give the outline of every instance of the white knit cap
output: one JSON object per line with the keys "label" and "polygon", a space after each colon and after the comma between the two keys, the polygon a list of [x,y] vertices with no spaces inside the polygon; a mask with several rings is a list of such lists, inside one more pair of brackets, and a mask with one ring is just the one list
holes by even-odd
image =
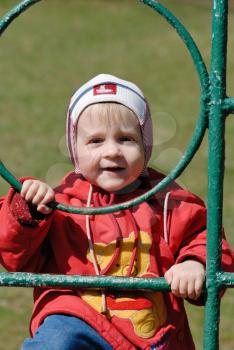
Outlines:
{"label": "white knit cap", "polygon": [[80,173],[77,155],[76,144],[76,128],[79,117],[84,109],[89,105],[104,102],[114,102],[119,103],[127,107],[134,112],[138,119],[141,129],[143,140],[145,155],[145,167],[151,157],[153,139],[152,130],[152,123],[148,103],[140,89],[134,84],[128,81],[116,77],[112,75],[100,74],[89,81],[78,89],[71,98],[67,115],[67,144],[71,159],[75,167],[75,172]]}

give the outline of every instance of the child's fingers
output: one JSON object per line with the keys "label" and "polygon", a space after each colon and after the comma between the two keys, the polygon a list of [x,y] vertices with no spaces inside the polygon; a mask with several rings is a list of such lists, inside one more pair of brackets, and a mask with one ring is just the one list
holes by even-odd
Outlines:
{"label": "child's fingers", "polygon": [[52,209],[47,206],[43,204],[39,204],[37,207],[37,211],[41,213],[47,215],[45,214],[50,214],[52,211]]}
{"label": "child's fingers", "polygon": [[29,189],[33,183],[33,180],[25,180],[22,185],[22,188],[20,193],[23,198],[25,198],[25,196]]}
{"label": "child's fingers", "polygon": [[204,282],[205,274],[205,270],[203,265],[199,262],[191,260],[186,260],[185,262],[173,265],[165,274],[165,278],[170,285],[171,286],[171,290],[174,295],[178,297],[196,299],[199,297],[202,291],[202,287]]}
{"label": "child's fingers", "polygon": [[173,265],[165,274],[164,276],[169,285],[170,285],[172,293],[176,296],[179,297],[181,297],[180,288],[180,278],[179,278],[177,273],[173,270],[175,269]]}
{"label": "child's fingers", "polygon": [[46,193],[44,191],[40,190],[41,191],[37,191],[34,195],[32,199],[32,203],[36,205],[42,203],[42,202],[44,198]]}
{"label": "child's fingers", "polygon": [[53,201],[55,197],[54,192],[53,190],[49,188],[42,199],[41,200],[38,204],[45,205]]}
{"label": "child's fingers", "polygon": [[194,288],[194,281],[193,279],[189,280],[187,276],[184,276],[184,272],[183,274],[178,274],[175,270],[173,275],[173,268],[169,270],[168,270],[166,274],[165,275],[166,281],[170,284],[172,293],[177,297],[186,298],[190,295],[192,298],[195,297]]}
{"label": "child's fingers", "polygon": [[54,191],[49,187],[45,184],[41,184],[36,193],[34,197],[33,198],[32,203],[36,205],[39,204],[46,204],[54,199]]}
{"label": "child's fingers", "polygon": [[54,192],[47,184],[42,182],[38,180],[26,180],[23,184],[21,192],[22,197],[24,197],[27,202],[30,202],[37,206],[37,210],[42,213],[45,214],[49,214],[52,210],[52,209],[45,205],[48,203],[54,200]]}
{"label": "child's fingers", "polygon": [[179,278],[175,275],[174,275],[171,282],[171,290],[174,295],[179,297],[180,295],[179,288],[180,282]]}
{"label": "child's fingers", "polygon": [[31,183],[30,182],[23,193],[23,196],[26,201],[28,202],[32,202],[33,200],[33,199],[38,191],[39,187],[39,183],[35,182]]}
{"label": "child's fingers", "polygon": [[171,269],[169,269],[165,274],[164,276],[168,284],[170,285],[173,277],[173,273]]}
{"label": "child's fingers", "polygon": [[191,299],[196,299],[197,297],[195,289],[195,281],[194,279],[190,279],[188,282],[188,290],[187,297]]}
{"label": "child's fingers", "polygon": [[54,200],[54,192],[51,188],[47,187],[46,188],[42,188],[42,191],[34,198],[33,203],[38,204],[37,209],[40,212],[44,214],[49,214],[53,210],[46,205],[47,204]]}
{"label": "child's fingers", "polygon": [[195,283],[194,291],[195,289],[196,298],[198,298],[201,294],[205,278],[205,276],[204,275],[200,275],[196,278]]}
{"label": "child's fingers", "polygon": [[183,278],[179,279],[179,288],[178,286],[177,296],[184,298],[187,298],[188,294],[188,279],[186,278]]}

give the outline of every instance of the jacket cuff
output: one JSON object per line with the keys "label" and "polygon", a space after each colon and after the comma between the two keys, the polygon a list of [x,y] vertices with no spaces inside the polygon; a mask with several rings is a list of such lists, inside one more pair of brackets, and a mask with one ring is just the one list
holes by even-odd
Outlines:
{"label": "jacket cuff", "polygon": [[175,262],[176,264],[181,263],[187,260],[192,260],[197,261],[204,265],[206,268],[206,255],[200,254],[195,254],[193,255],[191,251],[186,253],[185,253],[177,258]]}
{"label": "jacket cuff", "polygon": [[42,214],[37,211],[37,207],[31,204],[26,202],[24,198],[22,198],[20,194],[16,192],[15,192],[11,195],[9,206],[10,204],[10,209],[13,215],[21,225],[30,226],[34,227],[38,225],[41,220],[43,220],[46,216]]}
{"label": "jacket cuff", "polygon": [[[10,188],[8,196],[8,204],[12,214],[17,220],[21,225],[34,227],[38,226],[40,222],[50,215],[45,215],[37,211],[37,206],[34,205],[30,203],[27,203],[25,199],[17,192],[12,188]],[[19,180],[22,184],[26,179],[33,179],[30,177],[25,177]]]}

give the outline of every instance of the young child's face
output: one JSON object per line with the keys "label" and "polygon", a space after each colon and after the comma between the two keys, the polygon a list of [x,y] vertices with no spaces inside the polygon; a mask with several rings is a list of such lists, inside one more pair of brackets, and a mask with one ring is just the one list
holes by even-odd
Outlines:
{"label": "young child's face", "polygon": [[117,191],[125,187],[133,182],[138,178],[144,168],[144,150],[140,128],[136,115],[125,106],[113,103],[98,103],[90,106],[86,108],[79,118],[77,128],[77,153],[80,170],[83,176],[91,183],[100,187],[109,192]]}

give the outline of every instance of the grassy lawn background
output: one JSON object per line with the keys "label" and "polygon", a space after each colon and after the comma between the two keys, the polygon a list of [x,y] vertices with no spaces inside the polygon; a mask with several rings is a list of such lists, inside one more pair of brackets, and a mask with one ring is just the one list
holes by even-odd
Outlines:
{"label": "grassy lawn background", "polygon": [[[72,168],[66,152],[64,137],[66,110],[70,96],[78,86],[98,73],[112,73],[138,83],[149,99],[154,120],[155,142],[151,165],[166,172],[174,166],[183,153],[191,137],[199,111],[199,83],[190,57],[182,42],[166,21],[149,8],[134,0],[44,0],[34,6],[16,20],[5,33],[1,39],[0,60],[0,74],[1,78],[0,91],[0,156],[7,166],[18,177],[30,175],[43,179],[52,185],[56,185],[61,177]],[[28,325],[32,303],[32,290],[23,288],[2,288],[0,290],[0,349],[18,350],[22,341],[28,334]],[[175,1],[162,1],[185,25],[195,39],[209,68],[210,50],[211,1]],[[226,155],[226,169],[224,195],[224,222],[229,242],[234,247],[233,223],[234,195],[233,187],[234,161],[233,155],[234,143],[233,138],[234,130],[233,117],[227,120],[226,137],[227,142]],[[201,147],[188,168],[178,180],[180,184],[199,195],[206,201],[207,191],[207,136]],[[220,349],[232,350],[234,346],[233,303],[233,291],[229,290],[223,299],[221,312]],[[198,350],[202,348],[203,308],[187,306],[191,327]],[[234,23],[233,2],[230,0],[228,75],[228,94],[233,96],[234,57],[231,53],[234,47]],[[15,0],[0,0],[0,17],[16,4]],[[0,195],[4,194],[9,186],[0,179]]]}

